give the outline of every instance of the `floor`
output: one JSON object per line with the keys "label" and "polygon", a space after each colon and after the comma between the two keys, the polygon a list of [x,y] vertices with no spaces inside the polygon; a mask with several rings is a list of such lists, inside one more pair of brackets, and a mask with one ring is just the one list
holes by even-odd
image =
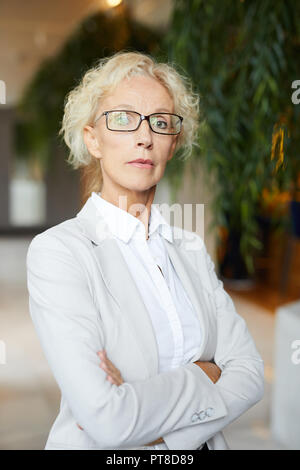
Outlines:
{"label": "floor", "polygon": [[[1,283],[0,300],[0,340],[5,343],[6,359],[4,364],[0,362],[0,449],[43,449],[51,426],[57,414],[59,406],[60,394],[42,351],[29,315],[27,291],[24,283],[13,284],[10,282],[5,285]],[[272,385],[272,368],[274,325],[274,314],[237,294],[231,293],[234,303],[239,314],[245,318],[249,329],[255,340],[258,349],[265,362],[265,394],[262,400],[241,417],[226,428],[224,434],[231,449],[263,450],[272,449],[286,449],[273,439],[270,430],[270,405]]]}

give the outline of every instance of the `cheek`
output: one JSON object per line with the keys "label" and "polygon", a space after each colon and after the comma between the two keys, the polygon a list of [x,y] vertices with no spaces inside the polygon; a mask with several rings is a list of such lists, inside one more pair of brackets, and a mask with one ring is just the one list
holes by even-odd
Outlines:
{"label": "cheek", "polygon": [[174,149],[175,147],[173,149],[173,140],[169,140],[168,138],[168,141],[162,142],[161,148],[161,152],[163,156],[167,159],[167,158]]}
{"label": "cheek", "polygon": [[113,168],[120,163],[126,158],[127,148],[129,148],[128,140],[128,136],[118,135],[112,132],[109,134],[105,134],[102,138],[101,152],[103,159],[103,164],[108,168]]}
{"label": "cheek", "polygon": [[121,136],[116,133],[110,132],[112,133],[105,133],[102,138],[102,143],[103,149],[105,153],[112,151],[114,151],[114,149],[124,148],[124,140],[126,140],[122,138],[125,136]]}

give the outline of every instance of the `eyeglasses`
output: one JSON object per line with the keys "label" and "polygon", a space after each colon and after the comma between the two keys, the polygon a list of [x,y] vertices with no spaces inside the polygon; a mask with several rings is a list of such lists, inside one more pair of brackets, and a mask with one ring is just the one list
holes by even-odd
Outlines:
{"label": "eyeglasses", "polygon": [[106,117],[106,125],[108,130],[122,132],[129,132],[137,130],[143,120],[147,120],[152,131],[159,134],[172,135],[176,135],[180,133],[182,125],[183,117],[176,114],[166,113],[153,113],[147,116],[146,116],[134,111],[120,110],[114,110],[112,111],[105,111],[95,120],[95,124],[104,114]]}

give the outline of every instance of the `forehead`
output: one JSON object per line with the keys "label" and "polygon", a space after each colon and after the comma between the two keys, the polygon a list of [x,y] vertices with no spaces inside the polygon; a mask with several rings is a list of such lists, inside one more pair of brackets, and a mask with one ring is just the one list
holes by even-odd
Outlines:
{"label": "forehead", "polygon": [[173,100],[167,89],[157,80],[151,77],[141,76],[135,76],[128,79],[125,79],[118,83],[105,99],[103,103],[106,106],[117,106],[123,104],[128,104],[137,107],[142,107],[147,109],[156,107],[163,108],[171,112],[173,111]]}

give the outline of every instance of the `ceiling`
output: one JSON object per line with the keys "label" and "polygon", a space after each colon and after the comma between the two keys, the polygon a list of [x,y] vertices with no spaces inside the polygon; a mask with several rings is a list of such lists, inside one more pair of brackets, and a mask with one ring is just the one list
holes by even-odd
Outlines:
{"label": "ceiling", "polygon": [[[20,96],[24,88],[44,58],[53,55],[62,45],[77,24],[86,16],[94,12],[108,9],[107,0],[1,0],[0,5],[0,79],[6,83],[6,105],[13,106]],[[140,22],[159,29],[167,27],[173,7],[173,0],[122,0],[131,8],[133,17]]]}

